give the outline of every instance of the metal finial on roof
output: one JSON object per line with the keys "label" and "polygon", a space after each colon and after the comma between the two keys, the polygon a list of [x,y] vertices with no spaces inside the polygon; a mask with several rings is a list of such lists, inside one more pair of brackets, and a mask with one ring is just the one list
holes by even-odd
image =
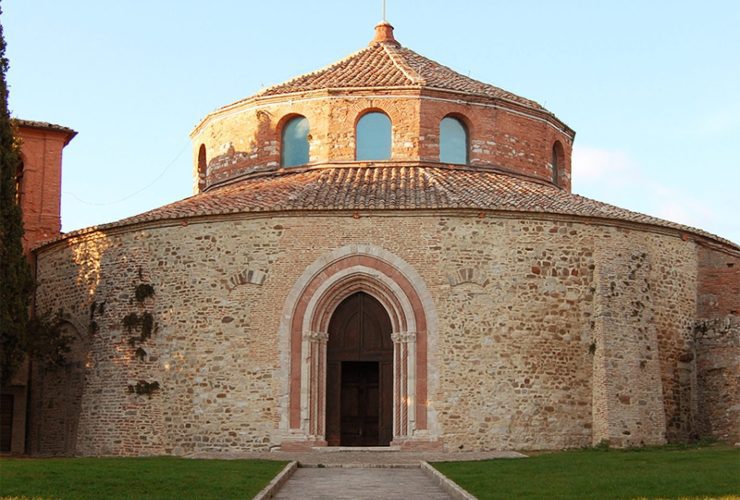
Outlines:
{"label": "metal finial on roof", "polygon": [[382,0],[382,20],[383,22],[387,22],[386,15],[386,0]]}

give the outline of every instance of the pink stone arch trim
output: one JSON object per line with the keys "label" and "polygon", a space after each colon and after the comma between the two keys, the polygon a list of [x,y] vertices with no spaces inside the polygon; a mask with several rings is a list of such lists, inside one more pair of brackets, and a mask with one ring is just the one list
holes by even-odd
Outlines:
{"label": "pink stone arch trim", "polygon": [[385,308],[391,319],[399,369],[393,369],[396,383],[394,435],[395,439],[412,439],[415,434],[425,434],[429,426],[428,411],[429,380],[428,375],[429,335],[436,332],[436,316],[431,295],[417,271],[402,259],[379,247],[367,245],[348,245],[319,258],[306,269],[289,293],[285,304],[281,330],[288,337],[289,355],[284,361],[288,368],[287,429],[293,437],[320,443],[324,436],[324,413],[325,355],[326,330],[333,311],[342,300],[355,292],[362,291],[374,296]]}

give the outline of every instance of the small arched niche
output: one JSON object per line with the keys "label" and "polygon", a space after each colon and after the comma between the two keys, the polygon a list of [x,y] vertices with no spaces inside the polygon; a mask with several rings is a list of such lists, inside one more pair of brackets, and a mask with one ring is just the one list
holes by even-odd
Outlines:
{"label": "small arched niche", "polygon": [[391,156],[392,132],[392,124],[390,118],[384,113],[380,111],[369,111],[361,116],[356,125],[356,160],[360,161],[383,160],[389,160]]}
{"label": "small arched niche", "polygon": [[310,148],[309,143],[309,122],[307,118],[298,114],[287,120],[282,128],[281,139],[281,167],[289,167],[303,165],[309,163],[309,152]]}
{"label": "small arched niche", "polygon": [[559,185],[559,177],[562,170],[564,166],[564,149],[560,141],[555,141],[552,148],[551,155],[551,173],[552,175],[551,180],[556,186]]}
{"label": "small arched niche", "polygon": [[448,115],[443,118],[440,123],[439,143],[440,147],[440,162],[452,164],[467,164],[469,156],[468,153],[469,145],[468,131],[464,122],[459,118],[452,115]]}

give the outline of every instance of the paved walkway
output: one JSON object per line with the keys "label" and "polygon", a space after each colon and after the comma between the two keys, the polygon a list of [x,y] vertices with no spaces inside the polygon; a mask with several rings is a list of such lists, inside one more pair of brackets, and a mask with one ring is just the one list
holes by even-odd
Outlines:
{"label": "paved walkway", "polygon": [[418,468],[299,468],[275,495],[276,499],[412,499],[451,499],[445,491],[432,481],[430,477]]}

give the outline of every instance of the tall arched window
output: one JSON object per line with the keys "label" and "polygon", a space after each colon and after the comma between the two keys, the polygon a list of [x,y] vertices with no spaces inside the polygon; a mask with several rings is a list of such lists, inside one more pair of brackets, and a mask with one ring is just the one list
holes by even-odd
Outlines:
{"label": "tall arched window", "polygon": [[283,128],[282,132],[281,151],[281,166],[284,167],[303,165],[309,163],[309,142],[308,138],[309,132],[309,123],[308,119],[302,116],[296,116],[288,121]]}
{"label": "tall arched window", "polygon": [[466,128],[462,121],[450,116],[446,116],[440,123],[440,162],[456,164],[468,164],[468,136]]}
{"label": "tall arched window", "polygon": [[361,117],[356,126],[356,160],[387,160],[391,158],[391,147],[392,127],[390,118],[382,112],[369,112]]}
{"label": "tall arched window", "polygon": [[557,140],[553,145],[552,150],[551,164],[552,172],[552,182],[556,185],[558,185],[558,181],[561,168],[562,170],[564,159],[564,152],[562,144]]}
{"label": "tall arched window", "polygon": [[204,144],[201,144],[198,155],[197,171],[198,177],[197,181],[198,187],[198,191],[201,192],[205,189],[206,185],[207,173],[207,159],[206,148]]}

